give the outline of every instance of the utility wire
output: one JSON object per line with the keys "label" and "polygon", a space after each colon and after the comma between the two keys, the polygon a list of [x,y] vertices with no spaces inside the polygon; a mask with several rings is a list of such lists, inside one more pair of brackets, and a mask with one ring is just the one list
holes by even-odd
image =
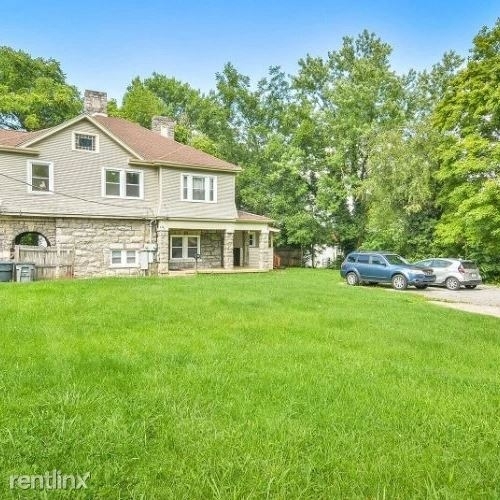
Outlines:
{"label": "utility wire", "polygon": [[[124,207],[119,205],[111,204],[113,203],[102,202],[94,200],[90,200],[85,198],[74,195],[70,195],[59,191],[49,189],[45,191],[48,192],[53,193],[57,195],[86,202],[110,207],[123,209]],[[7,178],[14,181],[31,187],[35,187],[34,185],[26,181],[21,180],[0,172],[0,176]]]}

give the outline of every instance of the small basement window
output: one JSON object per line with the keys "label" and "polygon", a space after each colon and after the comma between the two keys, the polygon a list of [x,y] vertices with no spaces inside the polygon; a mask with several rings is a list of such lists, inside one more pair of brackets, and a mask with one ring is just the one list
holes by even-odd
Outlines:
{"label": "small basement window", "polygon": [[111,250],[111,267],[137,267],[139,263],[138,256],[138,252],[135,250]]}

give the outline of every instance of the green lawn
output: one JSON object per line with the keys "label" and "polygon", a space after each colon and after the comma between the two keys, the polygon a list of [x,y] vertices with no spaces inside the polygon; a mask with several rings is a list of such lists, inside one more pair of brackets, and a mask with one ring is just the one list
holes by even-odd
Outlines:
{"label": "green lawn", "polygon": [[[412,293],[387,291],[377,287],[348,287],[339,279],[337,271],[289,270],[266,274],[210,275],[171,279],[113,279],[0,285],[0,498],[289,499],[401,498],[486,499],[500,498],[500,319],[435,307]],[[10,475],[41,474],[55,470],[68,474],[91,472],[87,490],[27,491],[9,488]]]}

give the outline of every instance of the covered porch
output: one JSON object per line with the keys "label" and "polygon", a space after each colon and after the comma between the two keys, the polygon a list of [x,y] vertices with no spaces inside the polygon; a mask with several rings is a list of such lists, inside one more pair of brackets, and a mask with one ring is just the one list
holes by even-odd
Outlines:
{"label": "covered porch", "polygon": [[157,231],[158,255],[157,253],[158,274],[163,274],[198,272],[204,273],[225,272],[248,272],[267,271],[273,268],[273,234],[276,230],[268,226],[268,219],[262,217],[261,221],[242,219],[232,220],[225,223],[221,221],[165,220],[159,221]]}

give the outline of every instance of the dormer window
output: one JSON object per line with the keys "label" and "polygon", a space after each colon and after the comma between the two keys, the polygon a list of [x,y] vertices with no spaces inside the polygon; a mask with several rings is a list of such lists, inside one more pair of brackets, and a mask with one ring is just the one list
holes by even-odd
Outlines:
{"label": "dormer window", "polygon": [[98,136],[94,134],[89,134],[77,132],[73,132],[73,150],[97,152],[98,150]]}

